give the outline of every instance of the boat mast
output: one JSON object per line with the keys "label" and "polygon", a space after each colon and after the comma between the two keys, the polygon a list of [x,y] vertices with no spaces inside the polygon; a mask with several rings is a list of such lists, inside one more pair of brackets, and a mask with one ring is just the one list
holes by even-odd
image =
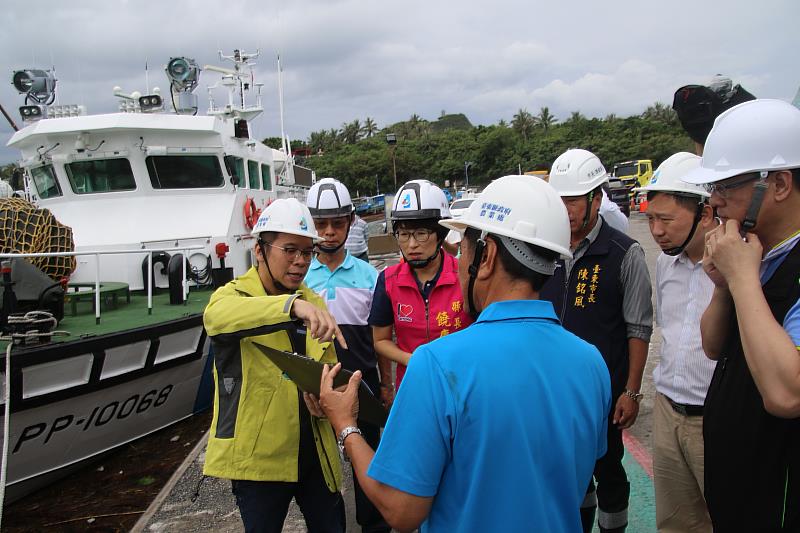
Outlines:
{"label": "boat mast", "polygon": [[288,156],[289,152],[289,147],[287,147],[286,136],[284,126],[284,106],[283,97],[282,74],[282,68],[281,66],[280,53],[277,57],[278,61],[278,79],[279,101],[279,109],[281,133],[282,148],[284,153]]}

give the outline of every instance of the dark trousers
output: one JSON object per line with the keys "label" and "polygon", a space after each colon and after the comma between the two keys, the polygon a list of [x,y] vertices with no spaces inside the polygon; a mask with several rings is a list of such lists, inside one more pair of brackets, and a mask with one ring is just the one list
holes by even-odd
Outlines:
{"label": "dark trousers", "polygon": [[310,422],[309,414],[302,399],[300,399],[300,439],[298,455],[298,482],[292,482],[232,480],[232,491],[239,509],[246,533],[281,533],[291,500],[294,497],[305,519],[309,533],[343,533],[346,528],[346,518],[343,498],[339,492],[330,492],[325,482]]}
{"label": "dark trousers", "polygon": [[[392,530],[379,511],[364,493],[353,471],[354,491],[356,510],[356,520],[364,533],[387,533]],[[377,449],[380,439],[380,428],[359,420],[359,428],[362,432],[363,437],[373,450]],[[373,368],[362,370],[363,380],[379,398],[380,393],[378,373],[377,369]]]}
{"label": "dark trousers", "polygon": [[332,493],[328,490],[320,470],[318,479],[306,479],[298,483],[261,481],[232,480],[232,490],[239,508],[246,533],[281,533],[291,500],[294,497],[305,519],[309,533],[343,533],[346,528],[344,503],[340,492]]}
{"label": "dark trousers", "polygon": [[[622,432],[613,423],[613,414],[614,402],[612,402],[612,412],[608,416],[607,453],[596,462],[593,477],[589,482],[586,499],[581,509],[582,516],[594,515],[594,507],[599,507],[598,524],[602,532],[623,532],[627,525],[627,515],[630,487],[622,462],[624,447],[622,439]],[[593,520],[584,521],[584,532],[588,524],[590,531]],[[595,479],[597,484],[595,488]]]}

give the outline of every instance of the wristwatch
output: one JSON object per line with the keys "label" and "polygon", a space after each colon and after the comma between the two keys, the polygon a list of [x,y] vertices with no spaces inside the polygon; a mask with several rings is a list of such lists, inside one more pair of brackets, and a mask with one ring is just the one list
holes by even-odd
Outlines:
{"label": "wristwatch", "polygon": [[628,389],[624,389],[624,394],[632,399],[638,403],[640,402],[643,397],[643,394],[639,392],[635,392]]}
{"label": "wristwatch", "polygon": [[340,451],[344,460],[349,462],[349,459],[345,451],[344,443],[346,438],[351,434],[356,433],[362,435],[361,431],[358,427],[352,426],[348,426],[343,429],[340,434],[337,441]]}

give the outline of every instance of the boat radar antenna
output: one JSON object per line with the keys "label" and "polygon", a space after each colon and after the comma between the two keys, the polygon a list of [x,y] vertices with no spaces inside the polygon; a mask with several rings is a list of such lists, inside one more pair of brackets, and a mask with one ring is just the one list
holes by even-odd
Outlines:
{"label": "boat radar antenna", "polygon": [[[217,72],[223,75],[221,81],[207,88],[209,95],[209,115],[217,115],[225,117],[232,117],[238,120],[251,120],[263,112],[261,97],[261,88],[263,84],[255,84],[253,71],[254,61],[260,54],[260,50],[250,53],[235,49],[233,55],[226,56],[219,50],[219,59],[233,62],[233,69],[211,65],[204,65],[203,70]],[[228,90],[228,104],[222,108],[216,108],[211,90],[216,89],[220,84]],[[245,95],[253,86],[257,89],[256,106],[246,106]]]}
{"label": "boat radar antenna", "polygon": [[129,94],[123,92],[120,86],[113,87],[113,95],[120,99],[119,110],[124,113],[156,113],[162,111],[164,107],[160,87],[154,87],[151,94],[142,95],[139,91],[134,91]]}
{"label": "boat radar antenna", "polygon": [[[198,111],[198,102],[197,97],[193,92],[197,86],[200,72],[200,68],[197,64],[194,59],[183,57],[173,57],[165,67],[165,71],[170,82],[170,94],[173,106],[177,114],[187,114],[196,115]],[[178,95],[177,104],[175,97],[176,92]]]}

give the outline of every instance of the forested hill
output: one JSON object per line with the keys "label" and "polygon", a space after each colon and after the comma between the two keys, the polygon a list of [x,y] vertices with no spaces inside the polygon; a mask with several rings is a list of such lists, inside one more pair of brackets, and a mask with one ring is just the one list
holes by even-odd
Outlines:
{"label": "forested hill", "polygon": [[[447,180],[463,183],[465,176],[465,164],[469,161],[469,184],[480,186],[500,176],[539,169],[548,169],[553,160],[567,148],[585,148],[597,154],[610,172],[616,162],[634,159],[653,159],[654,167],[676,151],[692,151],[692,143],[681,128],[672,109],[657,102],[640,115],[623,118],[610,115],[603,119],[595,118],[589,119],[577,112],[560,121],[543,107],[537,116],[521,108],[509,124],[504,121],[488,126],[473,126],[463,114],[443,114],[436,120],[428,121],[414,114],[406,121],[379,128],[371,118],[344,124],[341,128],[312,133],[305,143],[293,143],[292,147],[314,155],[298,159],[298,163],[315,170],[318,177],[335,177],[347,184],[353,194],[373,195],[379,182],[381,192],[393,192],[392,151],[395,157],[398,186],[409,179],[427,178],[441,185]],[[389,132],[395,134],[397,141],[394,146],[387,144],[386,136]],[[279,146],[279,139],[265,139],[266,144]]]}

